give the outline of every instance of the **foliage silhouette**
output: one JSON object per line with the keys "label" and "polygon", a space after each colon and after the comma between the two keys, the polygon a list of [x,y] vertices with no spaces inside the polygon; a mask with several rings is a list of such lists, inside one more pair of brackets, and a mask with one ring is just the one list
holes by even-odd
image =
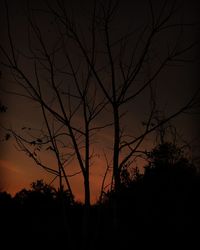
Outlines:
{"label": "foliage silhouette", "polygon": [[[109,192],[104,195],[103,203],[98,203],[90,207],[90,216],[88,249],[101,249],[106,246],[117,249],[140,249],[146,245],[150,247],[162,246],[160,244],[179,246],[189,243],[191,247],[198,237],[199,210],[200,176],[195,166],[185,157],[183,152],[175,145],[170,143],[165,143],[157,146],[149,153],[147,153],[149,162],[143,174],[136,172],[132,174],[125,173],[123,177],[124,181],[121,185],[120,190],[117,194],[117,199],[115,192]],[[63,190],[66,196],[64,209],[69,219],[67,222],[70,227],[70,242],[68,242],[62,213],[59,192],[61,192],[46,184],[42,180],[38,180],[31,184],[31,190],[24,189],[19,192],[13,197],[4,192],[0,193],[0,213],[3,231],[3,235],[11,235],[16,238],[15,244],[24,245],[26,241],[32,242],[35,247],[39,246],[50,247],[61,247],[63,243],[68,249],[78,249],[82,248],[82,243],[81,239],[82,231],[82,217],[84,213],[84,205],[76,202],[71,204],[68,192]],[[118,229],[117,234],[112,232],[112,227],[113,203],[118,201]]]}
{"label": "foliage silhouette", "polygon": [[[195,238],[198,234],[196,229],[200,220],[199,213],[200,176],[194,165],[190,163],[188,159],[184,157],[183,152],[176,146],[170,143],[164,143],[154,148],[148,155],[149,164],[145,168],[144,174],[132,179],[128,178],[129,185],[122,185],[117,198],[119,205],[119,213],[120,229],[119,236],[123,239],[127,239],[123,243],[121,249],[133,244],[145,244],[144,238],[148,244],[154,246],[163,242],[170,244],[195,242]],[[115,193],[109,192],[106,202],[111,208]],[[117,245],[119,246],[120,242]]]}

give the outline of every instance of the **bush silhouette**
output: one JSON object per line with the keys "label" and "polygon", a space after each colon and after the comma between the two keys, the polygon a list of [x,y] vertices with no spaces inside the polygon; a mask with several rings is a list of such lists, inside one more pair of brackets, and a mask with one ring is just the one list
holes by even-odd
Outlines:
{"label": "bush silhouette", "polygon": [[[160,241],[171,243],[176,242],[194,241],[197,234],[196,228],[199,220],[199,211],[200,177],[195,166],[185,157],[183,152],[175,145],[170,143],[165,143],[154,148],[148,155],[149,164],[145,168],[144,174],[137,175],[137,179],[128,177],[128,181],[122,183],[121,191],[117,195],[119,213],[118,211],[120,234],[124,241],[124,247],[129,245],[133,241],[139,244],[145,244],[144,238],[152,247]],[[108,192],[106,204],[112,205],[114,193]]]}
{"label": "bush silhouette", "polygon": [[[90,212],[90,242],[92,242],[93,249],[101,249],[107,245],[111,245],[116,249],[131,249],[131,247],[141,248],[147,244],[149,246],[156,246],[163,243],[171,245],[183,243],[184,244],[194,242],[198,237],[197,227],[199,222],[199,211],[200,177],[194,165],[190,163],[181,150],[173,144],[165,143],[154,148],[148,155],[149,164],[145,168],[143,175],[137,171],[132,175],[124,171],[120,190],[118,194],[111,191],[105,194],[103,203],[98,203],[91,207]],[[20,246],[21,242],[20,239],[26,240],[34,244],[47,247],[61,247],[64,241],[67,248],[66,229],[64,222],[63,208],[67,217],[67,224],[70,229],[71,243],[76,242],[74,249],[81,249],[81,242],[76,239],[81,237],[81,225],[84,206],[79,203],[72,203],[69,194],[67,190],[57,190],[46,184],[42,180],[38,180],[31,184],[31,189],[24,189],[17,193],[14,198],[4,192],[0,193],[0,210],[2,226],[4,229],[4,235],[13,234],[17,239]],[[113,225],[113,205],[116,195],[117,195],[118,223],[118,230],[116,234],[111,234],[111,230]]]}

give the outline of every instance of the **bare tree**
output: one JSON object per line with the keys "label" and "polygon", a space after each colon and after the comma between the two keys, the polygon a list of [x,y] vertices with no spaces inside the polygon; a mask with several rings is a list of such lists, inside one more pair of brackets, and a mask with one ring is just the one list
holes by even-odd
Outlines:
{"label": "bare tree", "polygon": [[[42,128],[36,129],[28,127],[22,127],[22,133],[18,132],[14,129],[10,128],[7,130],[14,136],[19,150],[24,152],[35,161],[35,163],[43,168],[50,173],[59,178],[59,187],[61,192],[63,185],[63,177],[66,183],[72,199],[74,195],[70,183],[69,178],[81,173],[84,181],[85,205],[85,214],[83,218],[83,230],[84,234],[83,239],[86,238],[90,203],[90,168],[94,155],[94,153],[91,147],[95,131],[99,131],[102,127],[94,124],[95,120],[105,107],[107,103],[104,98],[97,97],[97,89],[93,82],[93,78],[90,65],[82,65],[82,62],[76,61],[72,58],[73,54],[68,47],[68,42],[58,25],[55,42],[50,50],[49,45],[45,39],[36,19],[38,12],[34,13],[34,11],[29,5],[27,9],[27,19],[29,31],[28,36],[28,43],[29,55],[25,55],[22,51],[18,51],[15,47],[15,42],[12,36],[10,20],[9,10],[6,0],[5,3],[8,38],[11,51],[10,53],[1,45],[1,52],[5,60],[1,64],[9,69],[13,77],[21,89],[19,92],[9,91],[9,92],[29,99],[40,106],[39,114],[43,122]],[[53,154],[57,167],[46,165],[41,156],[47,151]],[[20,64],[19,56],[26,60],[30,60],[32,65],[32,77],[28,76],[23,64]],[[69,166],[77,165],[77,162],[79,167],[78,171],[67,174]],[[93,51],[90,57],[90,64],[95,65],[95,50],[93,45]],[[106,128],[106,123],[102,126]],[[59,64],[62,60],[62,65]]]}
{"label": "bare tree", "polygon": [[[182,35],[185,28],[194,27],[192,23],[178,22],[179,6],[176,1],[169,2],[165,1],[156,9],[152,2],[148,1],[147,8],[151,18],[143,26],[129,32],[116,31],[115,25],[117,21],[116,15],[120,1],[93,1],[92,9],[88,16],[88,20],[80,24],[69,10],[68,2],[61,0],[44,1],[44,9],[27,5],[28,43],[28,53],[16,48],[10,21],[9,10],[6,0],[5,3],[9,48],[0,43],[0,49],[2,57],[1,65],[10,70],[15,81],[22,90],[9,92],[29,99],[40,107],[40,114],[43,121],[43,127],[36,131],[31,128],[23,128],[23,134],[18,133],[15,129],[10,129],[20,149],[26,153],[39,165],[59,179],[60,190],[62,188],[64,179],[72,197],[73,193],[70,184],[68,171],[74,164],[78,163],[79,168],[77,172],[72,172],[71,176],[81,172],[84,182],[85,206],[90,208],[90,168],[93,162],[95,154],[93,144],[97,135],[97,131],[104,131],[111,128],[112,134],[111,157],[105,153],[106,165],[106,170],[103,180],[101,191],[101,198],[103,192],[108,169],[112,169],[112,189],[118,192],[121,183],[120,174],[123,168],[131,165],[147,136],[170,120],[196,106],[199,93],[199,89],[178,109],[167,115],[162,119],[154,123],[158,110],[155,81],[166,67],[174,66],[178,63],[192,62],[192,58],[188,58],[187,53],[192,51],[199,42],[195,41],[181,44]],[[149,107],[148,116],[139,135],[126,131],[124,120],[138,97],[148,101]],[[45,165],[38,156],[46,150],[52,152],[57,162],[57,167],[51,168]],[[164,32],[168,35],[170,30],[176,33],[171,42],[161,49],[158,45]],[[44,16],[52,23],[53,37],[49,36],[47,32],[40,27],[39,23]],[[22,65],[27,61],[31,64],[32,72],[28,74]],[[108,121],[100,120],[103,116],[108,117],[108,113],[111,114]]]}
{"label": "bare tree", "polygon": [[[91,34],[93,47],[90,51],[84,42],[85,40],[79,35],[78,28],[70,18],[64,2],[57,1],[58,5],[58,9],[54,9],[49,5],[50,10],[65,29],[65,36],[70,37],[74,42],[82,53],[85,63],[89,66],[98,86],[101,90],[111,108],[113,116],[113,147],[112,145],[113,159],[112,161],[115,190],[120,186],[120,172],[122,168],[132,157],[147,135],[171,119],[191,108],[195,106],[199,91],[195,91],[194,95],[189,98],[187,103],[181,107],[181,108],[152,126],[152,121],[155,117],[157,112],[156,100],[153,94],[153,83],[165,67],[180,62],[185,62],[183,56],[194,48],[199,43],[195,40],[184,46],[180,46],[180,42],[182,37],[183,27],[191,26],[191,23],[172,23],[171,21],[178,12],[179,7],[175,1],[169,4],[165,0],[159,11],[154,13],[154,7],[149,0],[149,7],[151,15],[151,22],[145,25],[137,35],[135,45],[130,48],[129,42],[136,33],[132,32],[123,35],[114,40],[112,33],[113,29],[112,27],[119,1],[102,1],[100,5],[94,4],[94,13],[92,21],[92,30]],[[125,137],[121,121],[124,109],[129,103],[133,102],[136,98],[144,93],[149,88],[150,98],[150,108],[149,117],[146,122],[144,131],[138,136],[130,140],[124,139]],[[164,55],[156,56],[155,45],[155,38],[159,39],[159,34],[165,30],[177,28],[179,32],[174,43],[169,46],[164,52]],[[99,70],[90,58],[90,53],[94,54],[95,43],[100,34],[102,38],[102,47],[104,58],[102,67],[106,71],[109,81],[102,80],[102,75]],[[145,69],[147,72],[149,63],[156,63],[148,77],[143,78]],[[142,81],[138,85],[138,78],[142,77]],[[120,161],[121,154],[123,156]]]}

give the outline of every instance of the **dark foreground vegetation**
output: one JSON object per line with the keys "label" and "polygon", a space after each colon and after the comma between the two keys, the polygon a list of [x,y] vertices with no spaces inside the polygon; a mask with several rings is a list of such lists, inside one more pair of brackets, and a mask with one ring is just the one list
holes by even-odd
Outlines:
{"label": "dark foreground vegetation", "polygon": [[[186,158],[182,156],[181,151],[171,144],[166,143],[155,148],[152,152],[148,154],[149,162],[143,174],[136,171],[131,174],[124,170],[121,177],[121,188],[117,194],[111,191],[104,194],[103,201],[91,206],[90,210],[88,226],[88,232],[84,234],[83,222],[84,216],[84,205],[72,201],[67,191],[56,190],[39,180],[32,184],[30,190],[23,189],[12,198],[7,192],[0,192],[1,240],[1,244],[7,246],[3,249],[9,249],[14,246],[12,249],[83,249],[84,240],[85,242],[85,249],[141,249],[145,246],[149,248],[170,249],[174,248],[179,249],[184,246],[188,249],[198,249],[199,240],[200,206],[199,202],[200,196],[200,175],[197,167],[192,164]],[[87,237],[86,241],[83,237]]]}

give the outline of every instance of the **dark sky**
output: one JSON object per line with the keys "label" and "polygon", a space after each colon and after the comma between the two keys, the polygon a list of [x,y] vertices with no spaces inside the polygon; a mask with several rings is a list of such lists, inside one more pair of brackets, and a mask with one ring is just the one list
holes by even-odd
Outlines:
{"label": "dark sky", "polygon": [[[160,110],[164,110],[166,115],[181,107],[195,91],[199,84],[199,65],[197,61],[190,63],[175,63],[166,67],[156,79],[154,83],[157,87],[156,96],[156,100]],[[0,161],[1,173],[4,177],[2,182],[6,190],[13,193],[25,186],[29,186],[30,182],[40,178],[50,181],[50,177],[46,175],[44,171],[34,165],[34,163],[20,152],[17,151],[14,145],[14,140],[1,143]],[[148,1],[126,1],[119,1],[119,6],[113,24],[113,28],[111,32],[111,38],[114,42],[121,34],[125,34],[134,30],[134,35],[129,39],[128,48],[131,48],[135,43],[139,33],[144,26],[150,22],[151,16]],[[20,97],[6,94],[1,91],[1,100],[9,108],[5,114],[0,114],[2,123],[6,126],[18,129],[24,126],[30,126],[35,128],[41,126],[40,114],[37,105]],[[178,47],[184,46],[191,43],[199,38],[199,27],[195,26],[186,26],[180,32],[180,27],[164,31],[153,41],[153,48],[150,55],[152,57],[145,72],[138,81],[139,82],[153,72],[158,63],[166,54],[167,48],[173,46],[181,32],[181,37]],[[27,45],[27,24],[24,12],[25,1],[14,1],[8,0],[11,26],[15,47],[25,54],[29,53]],[[124,111],[128,111],[123,123],[128,132],[135,135],[139,134],[142,128],[140,123],[147,118],[149,111],[148,92],[144,92],[142,96],[124,108]],[[91,8],[93,1],[66,1],[69,12],[80,26],[81,33],[87,42],[88,29]],[[200,6],[199,1],[176,1],[180,8],[172,19],[171,23],[183,22],[194,23],[198,22],[198,15],[200,12]],[[189,141],[199,137],[198,126],[199,120],[199,116],[190,115],[188,116],[184,115],[175,119],[174,123],[185,140]],[[39,13],[37,21],[43,33],[46,42],[49,47],[53,44],[55,36],[55,26],[52,18],[47,18],[43,13]],[[103,162],[102,158],[97,158],[96,163],[97,167],[92,172],[93,176],[91,180],[93,201],[97,198],[102,174],[102,166]],[[1,45],[8,49],[7,31],[5,20],[5,8],[2,0],[0,8]],[[18,87],[14,84],[8,72],[0,65],[2,74],[1,81],[1,88],[7,89],[18,90]],[[104,141],[103,146],[98,146],[99,154],[102,154],[102,148],[106,148],[109,153],[109,146],[112,140],[112,133],[108,130],[101,135]],[[25,72],[31,77],[33,68],[32,62],[19,56],[19,60]],[[78,198],[82,198],[81,187],[79,177],[76,177],[72,182]],[[199,47],[197,46],[191,52],[186,54],[186,59],[191,58],[199,59]],[[155,16],[157,16],[164,1],[152,1]],[[74,57],[74,64],[78,63],[80,59],[80,55],[70,43],[70,50]],[[29,1],[36,8],[43,8],[42,1]],[[52,157],[46,152],[45,159],[49,164],[52,163]],[[101,123],[102,119],[109,120],[110,114],[108,109],[107,116],[100,117],[98,122]],[[143,147],[146,148],[153,143],[150,136]],[[98,45],[101,50],[102,37],[98,36]],[[101,76],[105,78],[105,81],[109,81],[104,71]],[[103,59],[99,58],[99,65],[103,64]],[[46,95],[50,97],[51,93],[47,90]],[[58,63],[62,62],[61,57],[58,57]],[[54,4],[54,0],[49,2]],[[79,117],[80,122],[83,117]]]}

